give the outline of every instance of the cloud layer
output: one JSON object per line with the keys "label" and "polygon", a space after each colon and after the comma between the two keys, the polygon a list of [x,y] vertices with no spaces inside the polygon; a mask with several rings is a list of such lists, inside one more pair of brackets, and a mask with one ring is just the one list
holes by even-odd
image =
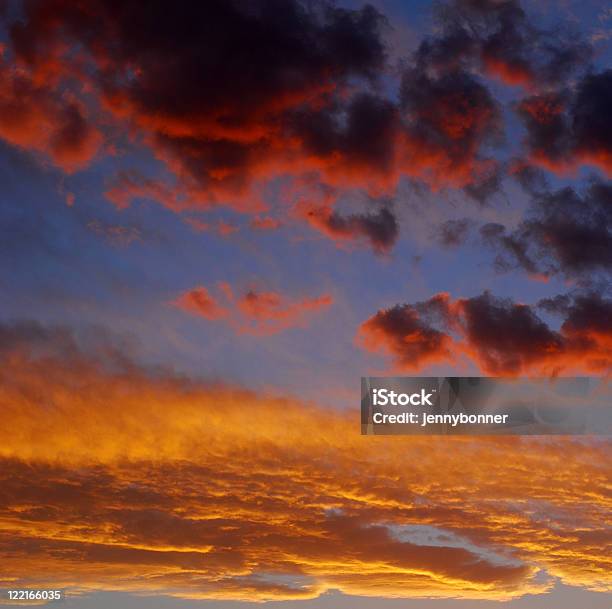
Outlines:
{"label": "cloud layer", "polygon": [[142,370],[103,342],[97,357],[87,356],[69,331],[30,324],[2,327],[0,485],[2,585],[55,586],[87,591],[100,588],[199,598],[264,600],[311,598],[333,588],[349,594],[394,597],[428,596],[500,599],[546,591],[556,576],[566,583],[596,590],[609,590],[609,536],[603,524],[611,506],[606,484],[607,445],[562,439],[542,441],[513,438],[466,440],[399,438],[397,443],[358,434],[351,416],[288,400]]}

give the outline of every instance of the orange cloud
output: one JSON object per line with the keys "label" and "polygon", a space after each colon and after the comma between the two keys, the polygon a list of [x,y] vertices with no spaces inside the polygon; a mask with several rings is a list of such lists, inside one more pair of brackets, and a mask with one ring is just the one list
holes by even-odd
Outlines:
{"label": "orange cloud", "polygon": [[[311,315],[332,305],[334,300],[330,295],[294,300],[278,292],[252,289],[237,297],[229,284],[222,282],[217,285],[219,299],[214,298],[206,288],[199,286],[182,294],[173,304],[185,311],[209,320],[226,319],[237,333],[245,333],[259,335],[271,335],[287,329],[305,324]],[[222,299],[223,305],[219,304]]]}
{"label": "orange cloud", "polygon": [[384,438],[359,435],[357,415],[255,394],[228,386],[210,386],[120,365],[120,359],[101,361],[81,354],[67,332],[24,326],[0,328],[3,339],[0,393],[0,586],[60,587],[82,592],[104,589],[208,599],[271,600],[312,598],[334,588],[347,594],[390,597],[424,597],[505,599],[547,591],[557,577],[566,584],[610,591],[610,562],[605,519],[611,508],[607,486],[609,441],[511,438]]}

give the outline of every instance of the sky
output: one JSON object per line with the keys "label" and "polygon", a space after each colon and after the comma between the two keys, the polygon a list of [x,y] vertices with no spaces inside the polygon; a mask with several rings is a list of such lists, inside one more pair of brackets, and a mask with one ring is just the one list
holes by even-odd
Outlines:
{"label": "sky", "polygon": [[612,124],[612,11],[597,1],[442,0],[326,3],[279,0],[185,2],[0,1],[0,588],[61,588],[70,592],[66,607],[244,608],[259,606],[302,609],[358,607],[449,609],[610,607],[611,538],[610,443],[606,438],[362,437],[358,429],[361,375],[609,376],[612,358]]}

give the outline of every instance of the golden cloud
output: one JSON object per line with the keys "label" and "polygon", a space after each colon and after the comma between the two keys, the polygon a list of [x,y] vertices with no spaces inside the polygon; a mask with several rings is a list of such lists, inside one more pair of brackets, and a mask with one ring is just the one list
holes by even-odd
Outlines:
{"label": "golden cloud", "polygon": [[360,436],[357,413],[328,410],[292,399],[282,399],[145,371],[114,356],[104,362],[85,357],[67,340],[60,349],[33,348],[15,342],[1,352],[0,397],[0,586],[60,587],[83,592],[100,589],[201,598],[263,600],[311,598],[333,588],[348,594],[393,597],[448,597],[503,599],[547,591],[559,577],[564,583],[601,591],[611,589],[609,441],[561,438],[421,438]]}

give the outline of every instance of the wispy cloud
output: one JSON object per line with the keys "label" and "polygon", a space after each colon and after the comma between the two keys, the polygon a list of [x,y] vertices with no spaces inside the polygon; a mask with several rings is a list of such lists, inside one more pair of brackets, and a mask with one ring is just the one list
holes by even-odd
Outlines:
{"label": "wispy cloud", "polygon": [[225,320],[238,333],[261,335],[275,334],[293,327],[306,325],[312,315],[333,305],[333,297],[325,293],[320,296],[295,299],[276,291],[263,290],[256,288],[247,289],[237,295],[228,283],[220,282],[216,287],[216,296],[211,295],[210,290],[203,286],[198,286],[182,294],[171,304],[191,314],[202,317],[210,321],[217,320]]}

